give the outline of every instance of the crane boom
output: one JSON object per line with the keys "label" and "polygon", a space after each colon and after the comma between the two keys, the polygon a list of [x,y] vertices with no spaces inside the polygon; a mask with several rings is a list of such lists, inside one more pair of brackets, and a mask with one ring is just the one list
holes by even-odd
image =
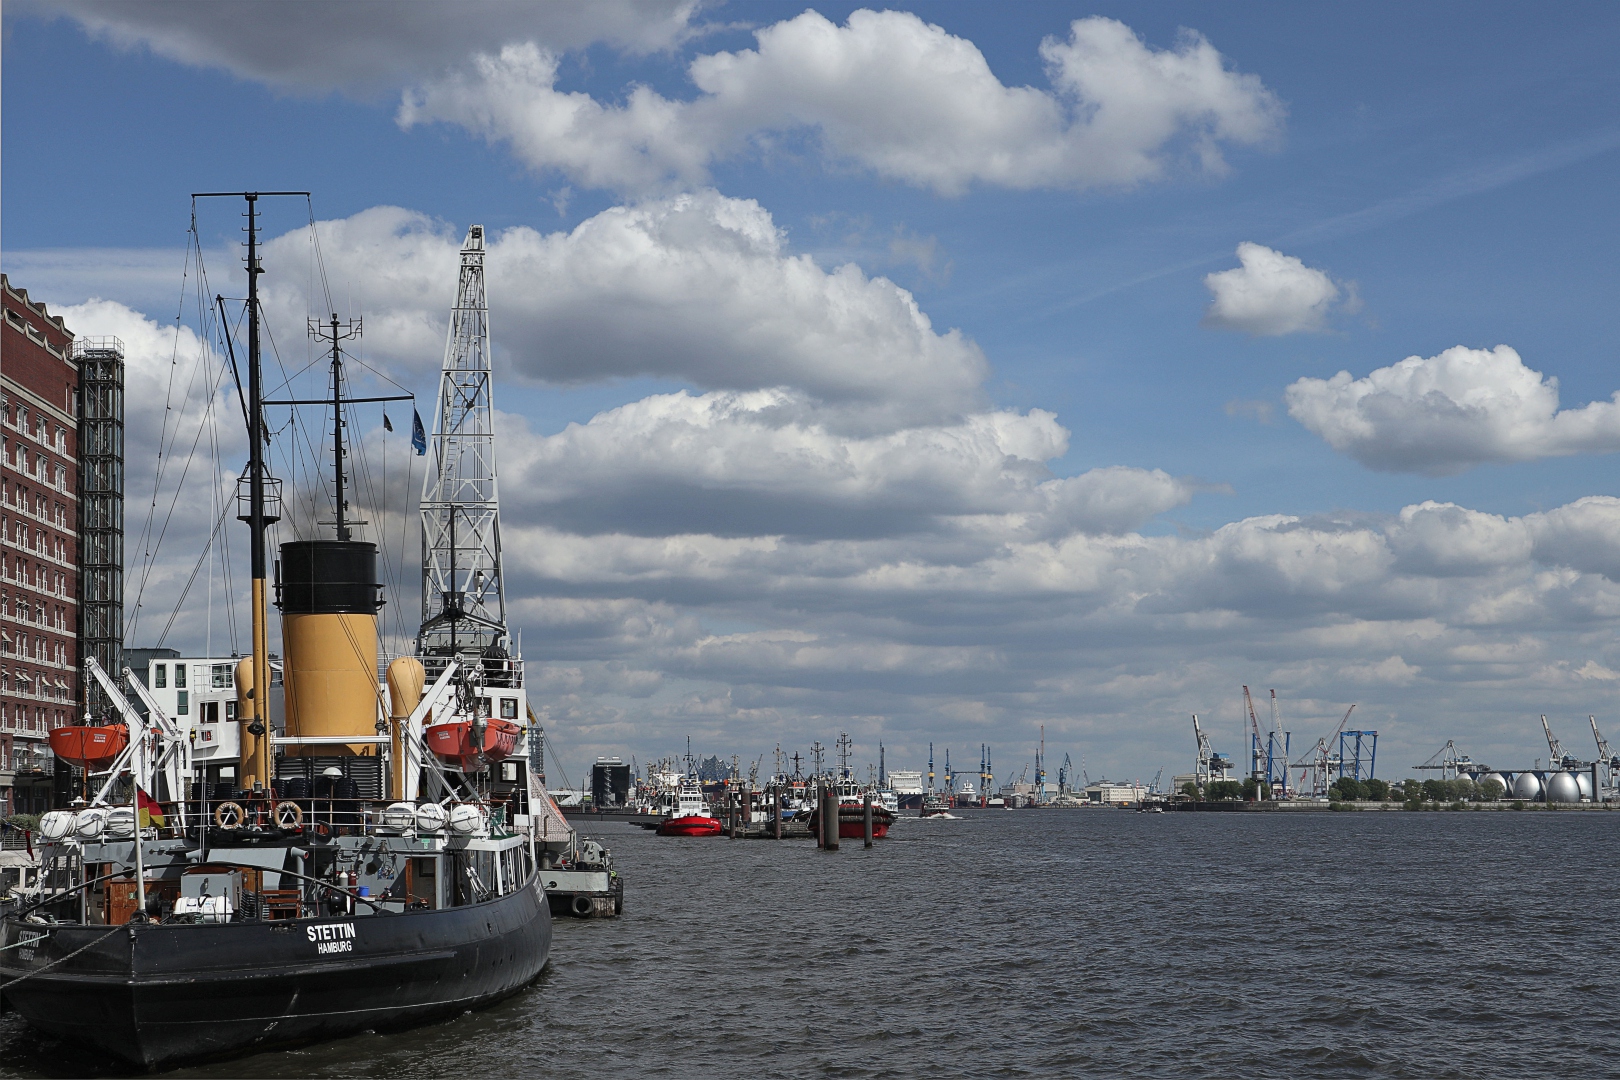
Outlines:
{"label": "crane boom", "polygon": [[1540,718],[1549,747],[1550,758],[1549,765],[1556,766],[1560,764],[1566,759],[1560,743],[1551,731],[1545,713]]}
{"label": "crane boom", "polygon": [[1589,716],[1589,720],[1599,753],[1600,761],[1612,768],[1620,768],[1620,761],[1608,742],[1601,734],[1595,723],[1595,716]]}

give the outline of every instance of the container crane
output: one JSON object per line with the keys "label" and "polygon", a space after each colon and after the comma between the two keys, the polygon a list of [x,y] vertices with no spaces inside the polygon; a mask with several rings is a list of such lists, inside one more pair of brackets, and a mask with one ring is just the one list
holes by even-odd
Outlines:
{"label": "container crane", "polygon": [[[1268,731],[1263,739],[1249,688],[1245,684],[1242,688],[1245,708],[1251,729],[1251,776],[1257,782],[1273,786],[1273,797],[1287,794],[1287,733],[1281,731],[1274,690],[1272,690],[1272,730]],[[1280,776],[1278,765],[1281,761]]]}
{"label": "container crane", "polygon": [[1197,714],[1192,714],[1192,720],[1198,752],[1195,768],[1195,783],[1203,790],[1210,782],[1229,780],[1232,763],[1230,759],[1213,751],[1209,736],[1201,727]]}
{"label": "container crane", "polygon": [[1456,779],[1467,771],[1489,771],[1482,766],[1478,766],[1468,755],[1461,753],[1452,741],[1448,740],[1444,746],[1422,764],[1412,766],[1416,770],[1429,770],[1441,772],[1441,780]]}
{"label": "container crane", "polygon": [[1571,755],[1565,753],[1559,741],[1551,732],[1546,715],[1542,714],[1540,718],[1549,747],[1549,766],[1554,769],[1576,766],[1583,764]]}
{"label": "container crane", "polygon": [[1600,733],[1595,722],[1595,716],[1588,716],[1591,727],[1597,746],[1600,762],[1611,770],[1620,770],[1620,755],[1615,754],[1607,740]]}
{"label": "container crane", "polygon": [[1339,737],[1357,705],[1352,703],[1333,732],[1324,738],[1318,740],[1314,747],[1294,763],[1293,767],[1301,769],[1299,784],[1303,786],[1306,776],[1310,774],[1312,781],[1312,794],[1324,795],[1331,783],[1329,773],[1342,770],[1342,755],[1335,756],[1330,748]]}
{"label": "container crane", "polygon": [[1036,757],[1036,796],[1037,800],[1044,798],[1046,786],[1046,775],[1044,745],[1044,723],[1040,727],[1040,742]]}

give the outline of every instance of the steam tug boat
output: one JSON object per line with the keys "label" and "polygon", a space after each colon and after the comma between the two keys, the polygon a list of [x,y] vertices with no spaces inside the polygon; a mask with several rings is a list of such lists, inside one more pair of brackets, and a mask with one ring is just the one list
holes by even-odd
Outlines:
{"label": "steam tug boat", "polygon": [[[234,670],[241,754],[230,783],[203,783],[184,732],[126,667],[122,683],[145,707],[139,711],[93,657],[84,664],[117,722],[63,733],[57,753],[88,766],[85,801],[43,816],[38,890],[0,909],[0,991],[5,1005],[41,1031],[146,1068],[431,1021],[500,1000],[531,984],[548,962],[553,926],[538,872],[551,841],[532,828],[523,787],[496,798],[496,780],[519,769],[516,716],[525,715],[520,662],[507,656],[504,624],[477,613],[498,582],[499,549],[476,568],[456,557],[456,508],[449,509],[450,557],[423,606],[440,612],[425,624],[415,655],[394,658],[379,686],[377,547],[355,539],[345,515],[342,378],[338,320],[331,319],[335,538],[282,543],[277,599],[282,618],[284,717],[271,710],[266,568],[265,527],[280,517],[279,483],[265,474],[264,406],[261,394],[255,193],[247,195],[249,465],[238,489],[239,508],[251,531],[253,650]],[[482,307],[482,229],[474,225],[467,249],[476,248],[478,307]],[[445,519],[424,493],[424,531]],[[445,549],[431,535],[423,546],[431,558]],[[441,414],[439,431],[460,422]]]}

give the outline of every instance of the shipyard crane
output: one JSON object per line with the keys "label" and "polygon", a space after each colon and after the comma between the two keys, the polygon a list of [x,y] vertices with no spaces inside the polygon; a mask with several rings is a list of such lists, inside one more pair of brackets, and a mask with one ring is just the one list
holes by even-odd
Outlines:
{"label": "shipyard crane", "polygon": [[1249,687],[1243,684],[1242,691],[1245,711],[1249,722],[1251,737],[1251,764],[1250,777],[1258,783],[1270,783],[1270,767],[1268,762],[1262,768],[1262,761],[1266,756],[1262,749],[1261,731]]}
{"label": "shipyard crane", "polygon": [[1073,768],[1069,754],[1065,753],[1063,762],[1059,769],[1058,775],[1059,795],[1065,797],[1068,793],[1068,786],[1072,779]]}
{"label": "shipyard crane", "polygon": [[1201,727],[1197,714],[1192,714],[1192,719],[1198,751],[1195,767],[1195,783],[1201,790],[1206,789],[1210,782],[1230,779],[1232,760],[1213,751],[1209,736]]}
{"label": "shipyard crane", "polygon": [[1330,748],[1343,730],[1357,705],[1352,703],[1333,732],[1317,741],[1315,746],[1294,763],[1293,767],[1301,769],[1299,784],[1303,785],[1306,775],[1312,775],[1312,795],[1324,795],[1331,783],[1329,773],[1342,764],[1342,758],[1336,755]]}
{"label": "shipyard crane", "polygon": [[1036,772],[1036,795],[1037,799],[1045,797],[1046,775],[1044,745],[1044,723],[1040,727],[1040,740],[1035,762]]}
{"label": "shipyard crane", "polygon": [[1159,785],[1165,768],[1161,765],[1157,772],[1153,781],[1149,788],[1150,793],[1155,794],[1159,794]]}
{"label": "shipyard crane", "polygon": [[1604,767],[1607,783],[1604,790],[1595,792],[1595,796],[1601,801],[1613,793],[1617,775],[1620,771],[1620,755],[1616,755],[1607,740],[1602,736],[1597,727],[1594,716],[1589,716],[1589,720],[1598,750],[1598,762]]}
{"label": "shipyard crane", "polygon": [[1461,753],[1453,741],[1449,740],[1444,746],[1422,764],[1412,766],[1416,770],[1440,771],[1442,780],[1455,779],[1468,770],[1487,771],[1483,766],[1478,766],[1468,755]]}
{"label": "shipyard crane", "polygon": [[1559,741],[1551,732],[1546,715],[1542,714],[1540,718],[1548,744],[1550,753],[1549,766],[1554,769],[1569,766],[1575,766],[1581,764],[1574,756],[1565,753]]}
{"label": "shipyard crane", "polygon": [[1597,746],[1600,762],[1612,770],[1620,770],[1620,755],[1615,754],[1607,740],[1600,733],[1595,722],[1595,716],[1588,716],[1591,727]]}

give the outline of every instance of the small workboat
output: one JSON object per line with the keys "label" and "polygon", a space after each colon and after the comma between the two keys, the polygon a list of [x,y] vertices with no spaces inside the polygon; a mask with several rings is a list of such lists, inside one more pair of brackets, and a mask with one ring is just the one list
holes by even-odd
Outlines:
{"label": "small workboat", "polygon": [[695,779],[688,777],[682,780],[676,789],[664,793],[661,803],[662,818],[657,829],[658,835],[695,837],[720,835],[723,830],[722,822],[712,814]]}

